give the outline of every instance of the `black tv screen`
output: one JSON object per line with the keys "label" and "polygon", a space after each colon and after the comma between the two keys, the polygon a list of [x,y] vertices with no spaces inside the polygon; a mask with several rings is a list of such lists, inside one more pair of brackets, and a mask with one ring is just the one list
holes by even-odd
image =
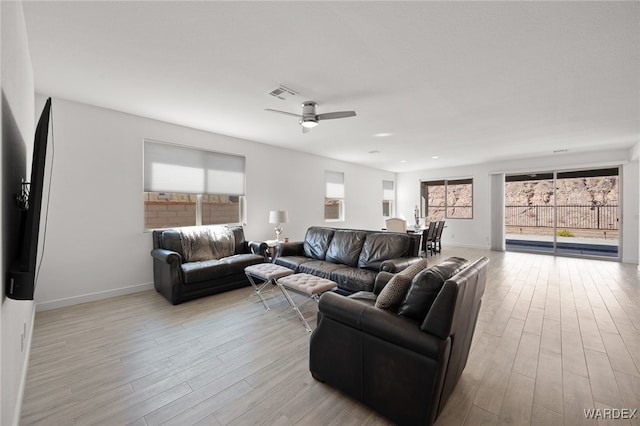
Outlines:
{"label": "black tv screen", "polygon": [[28,185],[28,197],[23,197],[15,207],[21,209],[18,245],[16,250],[17,256],[9,265],[9,275],[6,285],[6,293],[7,297],[18,300],[33,300],[37,273],[37,266],[41,216],[43,201],[48,201],[48,192],[44,200],[43,193],[45,182],[47,148],[51,110],[51,98],[48,98],[37,124],[35,133],[30,181]]}

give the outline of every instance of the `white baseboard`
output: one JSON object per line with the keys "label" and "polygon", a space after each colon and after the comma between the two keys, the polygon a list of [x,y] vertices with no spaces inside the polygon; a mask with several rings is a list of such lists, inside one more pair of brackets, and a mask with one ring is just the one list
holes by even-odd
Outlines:
{"label": "white baseboard", "polygon": [[154,284],[152,282],[148,283],[142,284],[116,289],[103,291],[61,299],[39,303],[36,304],[36,312],[44,311],[93,301],[144,291],[149,290],[154,288]]}
{"label": "white baseboard", "polygon": [[26,334],[24,361],[22,369],[22,373],[20,381],[18,396],[14,413],[14,425],[18,425],[20,421],[25,388],[28,370],[28,366],[30,357],[30,353],[34,323],[36,310],[34,305],[30,322],[30,329]]}
{"label": "white baseboard", "polygon": [[456,247],[474,249],[490,250],[490,246],[488,244],[486,245],[478,245],[464,244],[449,242],[445,243],[446,247]]}

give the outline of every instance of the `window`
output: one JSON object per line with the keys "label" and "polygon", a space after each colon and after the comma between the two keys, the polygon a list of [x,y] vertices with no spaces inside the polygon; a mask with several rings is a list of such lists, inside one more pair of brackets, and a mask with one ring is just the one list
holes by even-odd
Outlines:
{"label": "window", "polygon": [[427,221],[436,221],[445,218],[450,218],[469,219],[473,218],[473,178],[467,178],[465,179],[425,181],[421,182],[421,206]]}
{"label": "window", "polygon": [[144,196],[145,230],[181,226],[238,223],[242,223],[244,215],[245,157],[214,152],[145,140],[144,145]]}
{"label": "window", "polygon": [[325,171],[325,178],[326,190],[324,204],[324,217],[326,222],[335,221],[344,221],[344,172],[339,172]]}
{"label": "window", "polygon": [[382,212],[385,218],[393,216],[393,211],[395,195],[394,188],[394,181],[383,180],[382,183],[383,189]]}
{"label": "window", "polygon": [[446,181],[447,192],[446,203],[446,218],[454,218],[469,219],[473,218],[473,189],[472,178],[466,179],[450,180]]}

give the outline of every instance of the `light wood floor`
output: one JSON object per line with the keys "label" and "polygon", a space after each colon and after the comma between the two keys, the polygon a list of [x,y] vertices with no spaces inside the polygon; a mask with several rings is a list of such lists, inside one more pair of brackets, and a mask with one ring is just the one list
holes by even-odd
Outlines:
{"label": "light wood floor", "polygon": [[[265,311],[248,287],[172,307],[154,290],[37,314],[21,419],[21,425],[122,424],[140,425],[313,424],[388,424],[378,414],[311,378],[307,368],[309,335],[278,292],[272,295],[270,312]],[[503,253],[466,249],[445,249],[442,254],[430,258],[436,263],[452,254],[474,260],[484,255],[491,258],[489,278],[468,365],[436,426],[492,424],[535,425],[608,425],[606,420],[585,420],[584,408],[640,408],[640,275],[635,265],[515,253]],[[640,413],[636,419],[608,421],[616,425],[640,424]],[[306,314],[313,318],[315,307],[310,305]]]}

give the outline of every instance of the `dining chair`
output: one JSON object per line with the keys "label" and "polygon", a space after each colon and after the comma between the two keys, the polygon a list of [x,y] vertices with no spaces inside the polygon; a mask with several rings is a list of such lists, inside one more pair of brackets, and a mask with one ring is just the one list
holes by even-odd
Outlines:
{"label": "dining chair", "polygon": [[407,222],[405,219],[399,218],[390,218],[386,220],[386,230],[389,232],[397,232],[406,233],[407,231]]}

